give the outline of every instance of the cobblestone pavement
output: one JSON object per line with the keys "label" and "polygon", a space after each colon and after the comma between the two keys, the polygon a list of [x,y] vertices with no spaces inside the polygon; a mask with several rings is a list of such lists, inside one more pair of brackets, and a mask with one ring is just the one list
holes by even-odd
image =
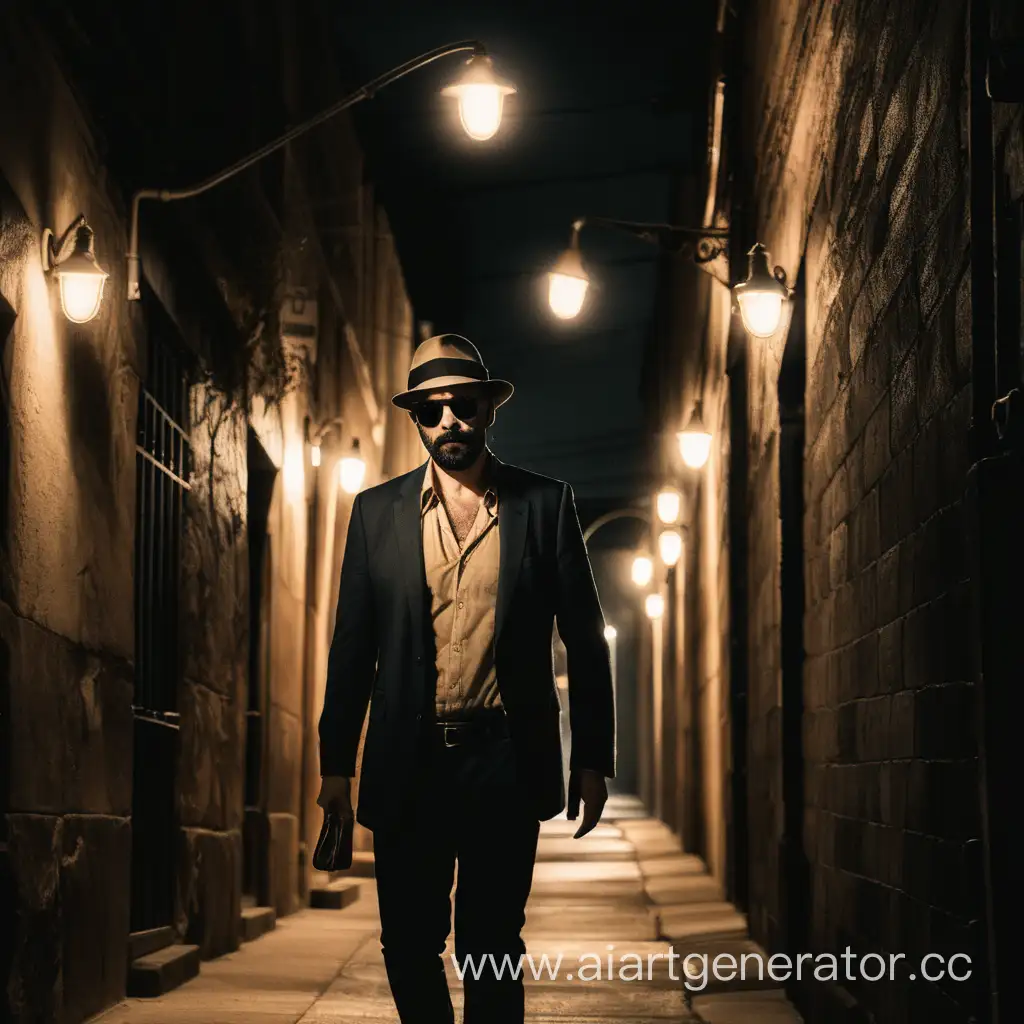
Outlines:
{"label": "cobblestone pavement", "polygon": [[[678,840],[629,798],[612,798],[599,828],[580,841],[571,838],[577,824],[560,818],[544,823],[524,935],[539,978],[527,969],[527,1020],[539,1024],[593,1024],[622,1021],[645,1024],[668,1021],[704,1021],[708,1024],[798,1024],[800,1019],[779,988],[767,980],[726,985],[711,983],[688,999],[680,960],[690,951],[739,955],[758,949],[747,937],[745,920],[725,899],[698,859],[680,852]],[[396,1021],[379,946],[374,880],[360,878],[361,897],[343,910],[306,910],[279,921],[273,931],[231,954],[203,963],[199,977],[159,999],[125,1001],[103,1015],[104,1024],[389,1024]],[[446,960],[458,1020],[461,1016],[462,991],[450,958]]]}

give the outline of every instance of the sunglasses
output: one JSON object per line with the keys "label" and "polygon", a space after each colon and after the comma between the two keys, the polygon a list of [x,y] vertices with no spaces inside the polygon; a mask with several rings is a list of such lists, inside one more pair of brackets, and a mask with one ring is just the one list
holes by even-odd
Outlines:
{"label": "sunglasses", "polygon": [[411,411],[415,421],[425,428],[435,428],[441,421],[445,407],[449,408],[455,418],[463,422],[470,422],[478,417],[479,411],[479,400],[475,397],[460,397],[444,400],[430,400],[421,402],[414,406]]}

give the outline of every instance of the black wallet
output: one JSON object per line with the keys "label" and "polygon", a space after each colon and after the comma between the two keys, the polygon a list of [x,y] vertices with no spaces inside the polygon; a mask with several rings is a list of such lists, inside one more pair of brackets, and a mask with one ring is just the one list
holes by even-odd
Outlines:
{"label": "black wallet", "polygon": [[333,811],[329,810],[325,812],[323,825],[313,856],[313,866],[317,871],[332,872],[345,870],[351,867],[353,852],[353,822],[351,818],[343,819]]}

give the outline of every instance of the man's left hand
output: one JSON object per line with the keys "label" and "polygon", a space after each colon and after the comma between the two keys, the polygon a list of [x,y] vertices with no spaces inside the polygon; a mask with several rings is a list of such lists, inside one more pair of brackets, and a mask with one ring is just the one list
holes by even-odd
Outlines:
{"label": "man's left hand", "polygon": [[570,770],[567,816],[568,820],[577,820],[581,798],[584,806],[583,820],[573,838],[580,838],[590,832],[599,823],[608,795],[606,779],[601,773],[588,769]]}

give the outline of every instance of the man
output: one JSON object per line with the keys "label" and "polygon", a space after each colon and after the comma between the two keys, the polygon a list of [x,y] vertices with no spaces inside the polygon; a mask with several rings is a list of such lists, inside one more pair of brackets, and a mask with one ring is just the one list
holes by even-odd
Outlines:
{"label": "man", "polygon": [[321,804],[352,817],[350,785],[367,704],[369,708],[356,819],[373,832],[382,949],[391,990],[403,1024],[447,1024],[455,1020],[442,958],[451,924],[451,895],[456,861],[455,952],[460,965],[469,957],[484,968],[464,978],[466,1024],[523,1024],[523,981],[500,971],[505,955],[514,971],[525,948],[521,937],[541,822],[566,809],[558,698],[552,668],[553,622],[567,647],[571,737],[568,817],[575,821],[582,799],[583,817],[576,838],[595,828],[607,798],[606,778],[614,776],[614,705],[603,616],[569,485],[501,463],[486,446],[486,431],[514,390],[509,382],[491,379],[474,344],[450,333],[424,340],[413,356],[406,390],[391,400],[412,415],[430,458],[423,467],[357,495],[349,527],[320,728]]}

